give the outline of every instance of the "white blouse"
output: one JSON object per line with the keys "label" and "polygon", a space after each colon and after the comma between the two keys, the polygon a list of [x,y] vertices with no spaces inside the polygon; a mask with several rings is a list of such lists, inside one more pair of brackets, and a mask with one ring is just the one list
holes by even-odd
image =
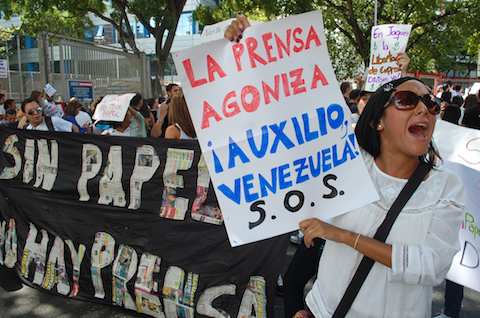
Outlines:
{"label": "white blouse", "polygon": [[[458,234],[464,211],[463,186],[457,177],[439,168],[431,171],[427,179],[423,181],[402,211],[394,224],[386,242],[392,245],[392,269],[379,263],[375,263],[346,317],[351,318],[373,317],[404,318],[431,317],[432,288],[444,280],[453,258],[460,248]],[[361,260],[363,255],[347,245],[327,240],[320,261],[317,278],[305,301],[316,318],[330,318],[335,310]],[[388,210],[408,180],[395,178],[384,173],[377,167],[372,157],[364,152],[364,161],[380,196],[380,200],[332,219],[331,224],[372,238],[384,219]]]}

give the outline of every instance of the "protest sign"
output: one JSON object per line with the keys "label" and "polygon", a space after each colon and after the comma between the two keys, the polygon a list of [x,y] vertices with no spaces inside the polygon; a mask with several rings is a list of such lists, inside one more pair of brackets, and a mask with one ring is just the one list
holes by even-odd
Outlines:
{"label": "protest sign", "polygon": [[91,102],[93,99],[93,82],[91,81],[81,80],[83,81],[75,80],[72,80],[68,81],[68,86],[69,94],[70,98],[74,97],[78,99],[79,101],[84,102]]}
{"label": "protest sign", "polygon": [[84,135],[9,129],[0,128],[0,258],[0,265],[15,269],[26,284],[53,294],[118,306],[151,316],[163,318],[190,317],[273,317],[275,282],[282,268],[288,242],[287,236],[273,238],[239,248],[232,248],[229,243],[207,170],[197,143],[189,140],[185,141]]}
{"label": "protest sign", "polygon": [[57,91],[51,84],[47,83],[44,87],[44,91],[46,95],[48,95],[50,97],[54,96],[54,95]]}
{"label": "protest sign", "polygon": [[0,59],[0,78],[8,78],[8,73],[9,69],[8,67],[8,63],[7,59]]}
{"label": "protest sign", "polygon": [[396,59],[399,53],[404,53],[406,49],[411,29],[411,25],[388,24],[386,25],[378,25],[373,27],[371,33],[371,46],[370,65],[368,69],[367,81],[365,89],[368,91],[374,91],[382,85],[393,80],[401,77],[401,71],[396,62]]}
{"label": "protest sign", "polygon": [[435,129],[434,138],[438,146],[440,154],[444,161],[444,169],[449,170],[460,178],[464,184],[466,203],[466,211],[459,235],[461,250],[454,258],[449,272],[447,278],[460,284],[466,286],[480,292],[480,201],[478,197],[480,193],[480,131],[457,126],[444,121],[438,121]]}
{"label": "protest sign", "polygon": [[[182,83],[187,103],[207,165],[211,174],[218,200],[223,211],[230,242],[234,247],[298,229],[298,222],[309,217],[330,218],[376,200],[377,195],[363,162],[350,121],[350,113],[341,94],[328,55],[321,13],[316,11],[250,27],[246,30],[241,42],[235,43],[222,39],[172,54]],[[360,185],[352,180],[363,180]]]}
{"label": "protest sign", "polygon": [[135,94],[129,93],[130,94],[116,95],[108,95],[104,96],[101,102],[97,106],[93,115],[93,119],[99,121],[111,121],[122,122],[129,107],[130,101]]}

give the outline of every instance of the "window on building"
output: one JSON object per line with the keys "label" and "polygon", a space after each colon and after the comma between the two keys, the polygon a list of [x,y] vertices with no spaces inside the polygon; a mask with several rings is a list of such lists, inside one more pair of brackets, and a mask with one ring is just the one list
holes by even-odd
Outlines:
{"label": "window on building", "polygon": [[176,34],[179,35],[190,35],[194,33],[194,25],[193,16],[192,12],[185,12],[181,14],[178,25]]}

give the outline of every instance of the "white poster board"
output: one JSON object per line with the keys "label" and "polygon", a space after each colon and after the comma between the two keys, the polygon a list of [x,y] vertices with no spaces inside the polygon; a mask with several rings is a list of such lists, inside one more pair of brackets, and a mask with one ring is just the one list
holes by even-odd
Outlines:
{"label": "white poster board", "polygon": [[54,96],[54,95],[57,91],[51,84],[47,83],[44,87],[44,91],[46,95],[47,94],[50,97]]}
{"label": "white poster board", "polygon": [[368,91],[374,91],[382,85],[386,83],[401,77],[401,71],[396,62],[396,58],[399,53],[404,53],[406,49],[411,29],[411,25],[389,24],[385,25],[379,25],[372,27],[371,36],[371,47],[370,62],[365,89]]}
{"label": "white poster board", "polygon": [[97,106],[93,115],[93,119],[97,121],[110,121],[123,122],[125,115],[128,110],[130,101],[135,94],[131,93],[120,95],[106,95],[102,100]]}
{"label": "white poster board", "polygon": [[480,292],[480,202],[479,198],[480,190],[480,131],[454,125],[444,121],[438,121],[434,133],[434,138],[444,161],[444,168],[449,170],[459,177],[462,181],[465,189],[466,209],[464,220],[461,226],[459,235],[461,248],[460,252],[454,257],[451,268],[447,275],[447,278],[460,284]]}
{"label": "white poster board", "polygon": [[8,65],[8,61],[5,59],[0,59],[0,78],[8,78],[8,70],[9,72]]}
{"label": "white poster board", "polygon": [[350,122],[350,113],[341,94],[328,54],[321,13],[316,11],[250,27],[246,31],[238,44],[221,39],[183,51],[174,52],[173,56],[190,112],[224,218],[231,245],[236,246],[268,238],[297,229],[299,221],[312,217],[327,219],[374,201],[378,198],[362,159]]}

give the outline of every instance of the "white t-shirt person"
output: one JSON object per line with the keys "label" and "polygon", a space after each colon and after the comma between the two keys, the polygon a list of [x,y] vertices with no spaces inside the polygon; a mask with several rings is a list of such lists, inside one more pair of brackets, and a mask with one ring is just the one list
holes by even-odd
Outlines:
{"label": "white t-shirt person", "polygon": [[80,127],[84,127],[87,123],[87,125],[91,125],[92,124],[92,120],[89,114],[83,111],[80,111],[75,117],[76,122],[77,122]]}
{"label": "white t-shirt person", "polygon": [[[440,168],[432,169],[427,179],[423,181],[399,215],[387,239],[387,244],[392,244],[392,269],[376,262],[359,292],[346,318],[369,317],[410,318],[430,317],[432,300],[432,286],[438,285],[444,280],[452,259],[459,249],[458,234],[459,224],[464,213],[464,200],[462,184],[456,177]],[[327,240],[320,260],[317,278],[305,301],[315,317],[322,318],[331,317],[347,287],[363,255],[347,245]],[[332,219],[331,224],[359,233],[367,237],[372,237],[407,181],[387,175],[378,168],[372,156],[363,151],[364,160],[380,196],[380,200]]]}
{"label": "white t-shirt person", "polygon": [[[55,131],[64,132],[72,132],[72,123],[69,122],[58,117],[54,116],[55,117],[50,117]],[[44,118],[41,124],[40,124],[36,126],[35,127],[30,124],[25,128],[28,130],[48,131],[49,130],[47,126]]]}

